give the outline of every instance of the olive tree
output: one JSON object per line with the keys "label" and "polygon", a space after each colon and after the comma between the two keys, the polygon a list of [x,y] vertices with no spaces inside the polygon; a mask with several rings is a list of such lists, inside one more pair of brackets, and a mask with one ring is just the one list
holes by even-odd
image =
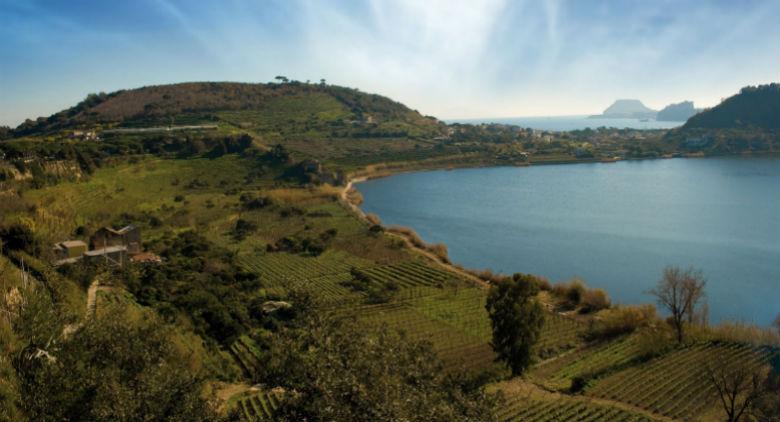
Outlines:
{"label": "olive tree", "polygon": [[696,315],[703,309],[704,303],[706,281],[701,271],[690,268],[683,270],[675,266],[669,266],[664,269],[663,274],[656,287],[648,292],[656,297],[658,303],[670,312],[670,322],[674,329],[679,343],[683,342],[685,324],[693,322]]}
{"label": "olive tree", "polygon": [[513,375],[521,375],[526,368],[530,365],[532,357],[532,348],[538,339],[544,320],[543,310],[536,298],[538,288],[532,275],[516,274],[512,277],[498,282],[491,287],[487,300],[486,309],[492,322],[492,338],[491,345],[497,354],[497,359],[504,361],[511,370]]}

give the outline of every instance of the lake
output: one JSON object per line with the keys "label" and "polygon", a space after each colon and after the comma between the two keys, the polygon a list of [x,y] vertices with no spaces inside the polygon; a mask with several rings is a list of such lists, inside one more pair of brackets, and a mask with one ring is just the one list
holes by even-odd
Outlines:
{"label": "lake", "polygon": [[487,268],[505,273],[524,272],[548,277],[553,282],[580,276],[589,286],[604,288],[615,302],[629,304],[654,302],[645,292],[656,284],[665,265],[693,266],[705,272],[711,321],[738,320],[768,326],[780,311],[780,158],[733,158],[677,159],[520,167],[501,167],[408,173],[361,183],[357,186],[364,197],[363,211],[378,214],[385,224],[413,227],[427,242],[446,242],[452,261],[476,269]]}
{"label": "lake", "polygon": [[658,121],[651,119],[644,121],[638,119],[618,118],[597,118],[591,119],[583,115],[575,116],[524,117],[446,120],[447,123],[466,123],[470,124],[491,123],[496,123],[512,125],[516,125],[525,128],[550,131],[564,131],[579,130],[587,128],[595,129],[599,127],[606,127],[640,129],[667,129],[680,126],[685,122]]}

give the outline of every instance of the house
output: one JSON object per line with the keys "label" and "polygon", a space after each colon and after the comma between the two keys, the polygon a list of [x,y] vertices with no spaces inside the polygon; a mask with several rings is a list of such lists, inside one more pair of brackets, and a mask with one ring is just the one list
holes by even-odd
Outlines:
{"label": "house", "polygon": [[134,254],[142,252],[141,237],[140,228],[134,225],[129,225],[117,230],[110,227],[104,227],[96,231],[90,239],[90,245],[92,249],[99,249],[114,246],[125,246],[127,254]]}
{"label": "house", "polygon": [[61,260],[65,260],[75,258],[80,258],[87,250],[87,244],[80,240],[69,240],[61,242],[54,245],[53,250],[56,256]]}
{"label": "house", "polygon": [[98,248],[84,252],[83,259],[89,262],[109,262],[120,265],[120,266],[127,262],[128,248],[123,245],[115,245],[113,246],[109,246],[102,248]]}

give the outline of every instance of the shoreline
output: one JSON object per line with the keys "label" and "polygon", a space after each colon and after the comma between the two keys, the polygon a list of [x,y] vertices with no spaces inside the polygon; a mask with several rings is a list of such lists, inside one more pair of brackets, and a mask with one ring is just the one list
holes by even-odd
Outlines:
{"label": "shoreline", "polygon": [[[338,200],[361,221],[367,225],[376,224],[361,207],[362,197],[357,201],[350,197],[352,192],[360,193],[356,185],[366,181],[409,173],[448,170],[497,167],[528,167],[534,165],[597,163],[612,164],[595,160],[579,160],[575,161],[530,163],[522,165],[513,165],[509,163],[486,162],[481,160],[466,162],[454,163],[451,156],[449,160],[438,160],[434,162],[398,163],[380,163],[364,167],[347,175],[347,182],[339,192]],[[419,246],[412,242],[412,237],[393,228],[412,231],[410,232],[417,234],[413,227],[387,225],[380,220],[379,224],[384,228],[387,235],[401,239],[416,253],[438,266],[473,281],[482,288],[490,288],[491,282],[479,276],[480,270],[463,266],[451,261],[449,257],[443,259],[432,253],[424,246]],[[753,158],[780,158],[780,153],[776,152],[758,154],[723,154],[703,156],[673,157],[674,158],[732,158],[736,159]],[[767,329],[768,325],[736,319],[738,320],[726,320],[710,324],[714,327],[721,326],[725,323],[745,324],[761,329]],[[624,161],[664,160],[672,157],[653,157],[648,158],[619,160]],[[650,302],[642,302],[636,304],[645,304]],[[493,272],[489,267],[485,270]]]}

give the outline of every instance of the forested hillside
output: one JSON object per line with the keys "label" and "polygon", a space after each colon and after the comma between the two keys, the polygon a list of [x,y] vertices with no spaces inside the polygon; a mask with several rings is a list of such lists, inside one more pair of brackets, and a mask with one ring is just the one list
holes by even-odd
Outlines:
{"label": "forested hillside", "polygon": [[739,93],[722,101],[719,105],[695,115],[690,118],[683,127],[683,129],[692,129],[696,128],[705,129],[748,129],[753,128],[769,130],[775,130],[780,129],[780,84],[773,83],[767,85],[751,86],[741,89]]}

